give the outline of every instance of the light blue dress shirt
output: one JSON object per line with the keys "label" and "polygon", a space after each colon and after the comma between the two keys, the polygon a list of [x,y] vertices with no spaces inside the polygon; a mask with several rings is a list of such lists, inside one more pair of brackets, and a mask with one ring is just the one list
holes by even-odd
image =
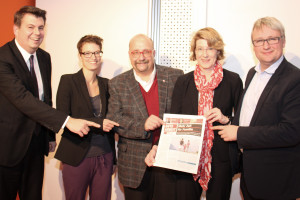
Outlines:
{"label": "light blue dress shirt", "polygon": [[250,83],[245,95],[243,99],[240,116],[239,123],[240,126],[249,126],[253,116],[256,106],[263,91],[268,82],[279,66],[283,60],[283,54],[278,60],[264,71],[261,71],[261,69],[260,62],[255,68],[256,72]]}

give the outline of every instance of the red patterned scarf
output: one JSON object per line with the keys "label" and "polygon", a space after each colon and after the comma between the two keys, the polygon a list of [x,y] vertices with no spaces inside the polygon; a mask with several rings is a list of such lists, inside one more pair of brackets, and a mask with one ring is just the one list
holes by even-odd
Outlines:
{"label": "red patterned scarf", "polygon": [[[213,105],[213,94],[214,90],[219,84],[222,80],[223,76],[223,69],[221,64],[217,61],[215,65],[214,70],[211,76],[211,80],[208,82],[206,82],[206,78],[199,65],[196,65],[196,68],[194,72],[194,79],[196,87],[199,92],[198,115],[204,115],[208,110],[212,109]],[[214,133],[211,129],[212,125],[211,123],[206,122],[203,141],[202,149],[197,174],[193,175],[195,182],[199,177],[199,183],[205,192],[208,188],[208,183],[211,177],[211,164],[212,160],[211,153],[211,149],[213,145]]]}

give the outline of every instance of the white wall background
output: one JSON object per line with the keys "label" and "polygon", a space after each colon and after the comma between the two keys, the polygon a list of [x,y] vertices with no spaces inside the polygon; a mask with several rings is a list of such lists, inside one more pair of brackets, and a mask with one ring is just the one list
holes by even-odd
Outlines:
{"label": "white wall background", "polygon": [[258,18],[269,16],[275,17],[281,21],[285,27],[286,33],[286,41],[285,54],[288,60],[300,68],[300,47],[299,49],[300,40],[299,36],[300,32],[298,20],[300,16],[299,10],[300,2],[297,0],[282,1],[284,0],[266,0],[262,1],[256,0],[207,0],[207,26],[213,27],[222,35],[223,39],[226,44],[225,49],[227,53],[227,64],[228,68],[239,73],[243,79],[247,73],[249,68],[254,65],[257,61],[251,47],[251,32],[253,24]]}
{"label": "white wall background", "polygon": [[[53,99],[55,103],[56,92],[61,74],[74,73],[79,70],[78,64],[76,44],[81,37],[87,34],[94,34],[98,35],[104,39],[104,52],[102,70],[100,75],[110,78],[131,68],[129,63],[128,54],[128,43],[131,37],[138,33],[149,34],[149,25],[151,0],[84,0],[37,0],[36,5],[41,8],[47,10],[47,33],[42,47],[51,54],[53,67],[52,80]],[[255,64],[256,60],[251,49],[250,33],[255,20],[261,17],[268,16],[273,16],[279,19],[284,25],[286,29],[286,57],[297,66],[300,67],[300,50],[299,46],[300,42],[299,13],[300,1],[296,0],[283,1],[278,0],[194,0],[193,16],[194,18],[193,24],[194,30],[208,26],[215,28],[222,36],[226,44],[225,49],[227,53],[227,59],[224,67],[239,73],[243,80],[249,68]],[[43,200],[64,200],[64,196],[59,161],[53,158],[52,152],[46,160],[43,196]],[[117,178],[113,175],[113,189],[112,199],[117,200],[123,200],[124,198],[119,186]],[[234,179],[231,200],[240,200],[239,187],[239,177]],[[60,133],[57,137],[59,143],[60,137]]]}
{"label": "white wall background", "polygon": [[[96,34],[104,39],[103,48],[104,54],[101,75],[105,77],[110,78],[130,68],[128,56],[128,44],[130,39],[137,33],[148,34],[148,12],[149,4],[148,0],[83,0],[37,0],[35,5],[47,11],[47,32],[42,47],[51,54],[53,70],[52,73],[52,83],[53,99],[55,103],[57,89],[61,75],[68,73],[74,73],[79,70],[77,52],[77,43],[81,37],[87,34]],[[53,152],[46,160],[43,196],[43,200],[61,200],[65,199],[64,195],[59,161],[53,158],[54,154]],[[117,180],[114,175],[112,199],[120,200],[124,199]],[[60,133],[57,137],[57,141],[60,142]]]}

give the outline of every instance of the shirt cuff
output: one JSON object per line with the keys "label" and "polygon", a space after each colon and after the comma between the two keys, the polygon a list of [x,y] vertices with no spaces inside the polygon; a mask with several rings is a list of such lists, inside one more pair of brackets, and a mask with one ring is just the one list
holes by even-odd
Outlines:
{"label": "shirt cuff", "polygon": [[62,129],[64,129],[70,117],[71,116],[68,116],[65,121],[61,128]]}

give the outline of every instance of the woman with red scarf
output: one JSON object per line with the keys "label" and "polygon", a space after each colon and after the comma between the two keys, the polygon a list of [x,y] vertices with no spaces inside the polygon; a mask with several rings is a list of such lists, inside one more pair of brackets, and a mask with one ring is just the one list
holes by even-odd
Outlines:
{"label": "woman with red scarf", "polygon": [[[236,110],[240,95],[243,89],[243,85],[239,75],[235,73],[222,68],[220,60],[224,59],[224,44],[222,39],[218,32],[212,28],[203,28],[196,32],[191,43],[191,55],[190,59],[197,62],[195,70],[179,77],[174,88],[172,99],[171,113],[177,114],[200,115],[204,115],[207,119],[204,136],[202,150],[199,162],[198,174],[190,174],[182,172],[174,172],[176,179],[176,189],[177,199],[199,200],[203,190],[206,191],[206,200],[225,200],[230,198],[231,187],[232,183],[232,176],[238,172],[237,167],[237,153],[238,151],[236,143],[229,143],[222,140],[216,131],[211,130],[211,127],[217,125],[226,125],[231,122],[234,110]],[[155,145],[144,161],[148,166],[152,166],[157,147]]]}

